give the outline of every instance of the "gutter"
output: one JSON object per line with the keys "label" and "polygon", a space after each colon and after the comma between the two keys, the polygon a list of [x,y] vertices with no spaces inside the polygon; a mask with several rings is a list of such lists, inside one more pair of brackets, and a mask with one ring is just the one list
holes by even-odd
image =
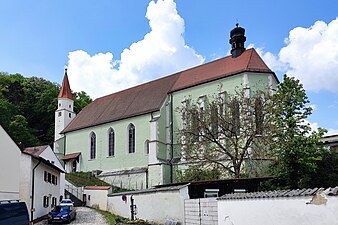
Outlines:
{"label": "gutter", "polygon": [[32,171],[32,191],[31,196],[32,194],[31,209],[31,222],[33,221],[33,217],[34,211],[33,212],[34,206],[34,196],[35,190],[34,192],[35,184],[34,186],[35,182],[35,169],[40,165],[41,161],[39,158],[39,163],[38,161],[37,165],[35,165]]}
{"label": "gutter", "polygon": [[170,168],[170,182],[173,183],[173,152],[174,154],[173,145],[173,136],[174,132],[173,127],[173,97],[171,92],[170,95],[170,109],[171,107],[170,114],[171,112],[170,117],[171,122],[170,120],[171,137],[169,138],[171,138],[170,145],[171,155],[170,153],[171,157],[169,162]]}

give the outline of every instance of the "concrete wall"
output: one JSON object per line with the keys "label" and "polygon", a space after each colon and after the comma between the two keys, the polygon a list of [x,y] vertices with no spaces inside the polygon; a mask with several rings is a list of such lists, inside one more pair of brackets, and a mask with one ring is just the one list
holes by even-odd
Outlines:
{"label": "concrete wall", "polygon": [[329,225],[338,224],[338,196],[324,196],[327,200],[326,204],[308,204],[312,198],[311,195],[310,197],[286,198],[265,198],[241,200],[218,200],[218,225],[236,225],[259,224],[288,225]]}
{"label": "concrete wall", "polygon": [[109,194],[111,193],[111,189],[107,190],[96,190],[84,189],[84,194],[86,194],[86,206],[92,207],[93,208],[97,208],[101,210],[107,211],[108,195]]}
{"label": "concrete wall", "polygon": [[218,223],[218,216],[217,203],[216,198],[203,198],[201,199],[193,199],[185,200],[184,206],[185,216],[185,225],[217,225]]}
{"label": "concrete wall", "polygon": [[161,224],[164,224],[166,221],[171,220],[179,222],[179,224],[183,224],[184,218],[184,200],[189,198],[188,195],[188,187],[184,187],[178,190],[174,190],[160,191],[154,192],[126,193],[127,198],[126,202],[122,201],[122,194],[115,194],[108,197],[108,210],[114,214],[130,218],[130,206],[131,202],[130,197],[133,196],[134,202],[137,208],[137,212],[136,217],[142,219],[150,221]]}
{"label": "concrete wall", "polygon": [[135,190],[146,189],[146,185],[147,183],[146,179],[147,177],[146,173],[137,173],[133,174],[128,174],[112,176],[103,176],[101,177],[99,176],[100,179],[110,184],[110,185],[128,189],[131,190]]}
{"label": "concrete wall", "polygon": [[0,124],[0,127],[0,173],[0,200],[19,199],[19,188],[20,166],[20,158],[21,152],[15,143],[2,127]]}

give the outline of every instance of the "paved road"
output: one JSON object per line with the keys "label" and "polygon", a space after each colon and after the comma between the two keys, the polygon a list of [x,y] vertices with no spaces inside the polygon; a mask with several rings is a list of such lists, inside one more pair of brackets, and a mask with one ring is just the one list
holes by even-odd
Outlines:
{"label": "paved road", "polygon": [[[83,207],[76,207],[77,213],[76,220],[72,221],[71,224],[82,225],[108,225],[108,224],[105,219],[101,214],[94,210],[89,208]],[[36,225],[44,225],[48,224],[47,221],[43,221],[41,222],[34,224]]]}

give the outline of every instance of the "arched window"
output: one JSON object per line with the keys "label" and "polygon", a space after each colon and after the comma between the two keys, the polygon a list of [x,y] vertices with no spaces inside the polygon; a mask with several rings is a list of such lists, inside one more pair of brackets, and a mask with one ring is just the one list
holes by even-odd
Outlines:
{"label": "arched window", "polygon": [[133,124],[129,124],[128,129],[128,152],[131,153],[135,153],[135,126]]}
{"label": "arched window", "polygon": [[92,132],[90,136],[90,159],[95,159],[96,157],[96,136],[94,132]]}
{"label": "arched window", "polygon": [[149,140],[146,140],[144,144],[144,150],[145,154],[149,154]]}
{"label": "arched window", "polygon": [[111,127],[108,131],[108,156],[114,156],[115,140],[115,136],[114,131]]}

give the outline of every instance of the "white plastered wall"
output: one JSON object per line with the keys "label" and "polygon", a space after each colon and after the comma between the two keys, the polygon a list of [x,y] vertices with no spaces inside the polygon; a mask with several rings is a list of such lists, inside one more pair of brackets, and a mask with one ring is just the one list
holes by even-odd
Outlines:
{"label": "white plastered wall", "polygon": [[300,197],[294,198],[290,197],[286,198],[264,198],[241,200],[218,200],[218,225],[236,225],[259,224],[288,225],[329,225],[338,224],[338,196],[325,196],[327,201],[326,204],[309,204],[312,196],[308,197]]}
{"label": "white plastered wall", "polygon": [[0,200],[19,199],[19,188],[20,166],[20,159],[21,151],[15,143],[5,131],[0,125],[0,128],[0,174]]}

